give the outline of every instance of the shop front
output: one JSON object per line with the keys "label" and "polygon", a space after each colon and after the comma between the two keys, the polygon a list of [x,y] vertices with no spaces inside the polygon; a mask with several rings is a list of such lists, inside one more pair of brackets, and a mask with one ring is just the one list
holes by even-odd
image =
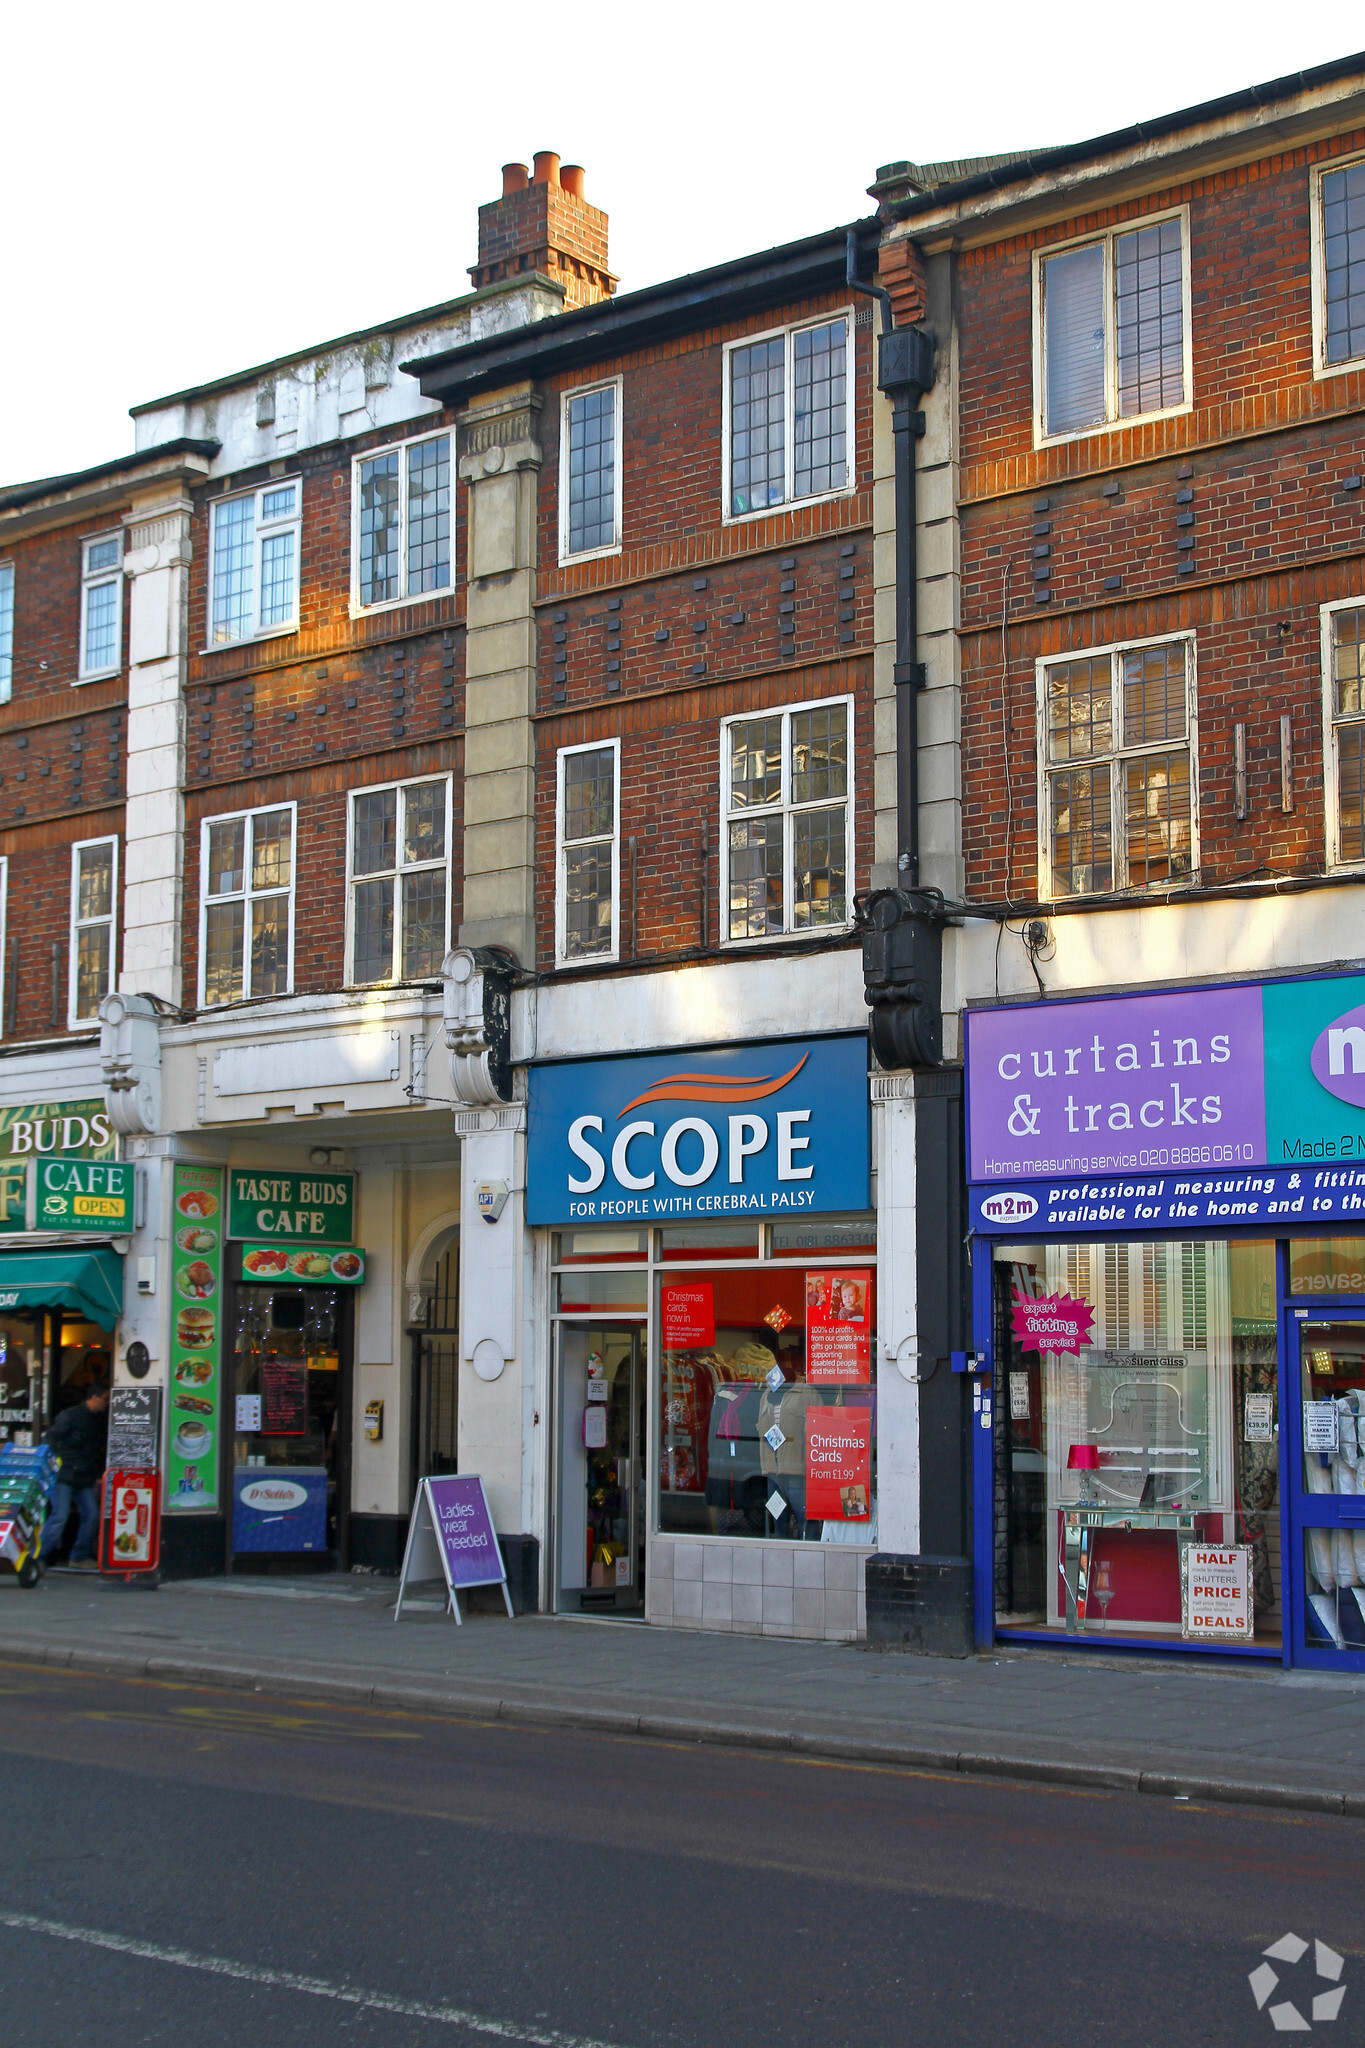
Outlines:
{"label": "shop front", "polygon": [[1365,976],[1335,975],[971,1009],[965,1031],[974,1323],[972,1414],[977,1641],[1063,1642],[1072,1647],[1200,1652],[1333,1669],[1365,1669]]}
{"label": "shop front", "polygon": [[858,1567],[876,1542],[876,1230],[871,1208],[867,1042],[864,1033],[531,1067],[528,1097],[527,1220],[545,1239],[552,1337],[550,1596],[555,1610],[632,1616],[666,1624],[851,1636],[856,1632]]}

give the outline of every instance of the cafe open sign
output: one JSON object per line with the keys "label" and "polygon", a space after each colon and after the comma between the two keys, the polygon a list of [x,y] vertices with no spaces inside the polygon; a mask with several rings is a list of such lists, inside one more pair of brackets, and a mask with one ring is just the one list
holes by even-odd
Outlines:
{"label": "cafe open sign", "polygon": [[229,1175],[228,1234],[229,1238],[301,1244],[352,1244],[354,1236],[354,1176],[349,1173],[302,1173],[233,1169]]}
{"label": "cafe open sign", "polygon": [[89,1232],[105,1235],[127,1235],[134,1229],[134,1165],[60,1157],[46,1157],[35,1161],[36,1189],[34,1224],[37,1229],[67,1232]]}

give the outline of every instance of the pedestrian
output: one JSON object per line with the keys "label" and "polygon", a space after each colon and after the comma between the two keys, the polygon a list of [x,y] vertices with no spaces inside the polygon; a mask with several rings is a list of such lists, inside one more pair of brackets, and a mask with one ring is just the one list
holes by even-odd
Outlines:
{"label": "pedestrian", "polygon": [[43,1528],[40,1556],[47,1563],[61,1540],[73,1503],[79,1515],[77,1533],[68,1562],[77,1569],[97,1570],[94,1548],[99,1524],[99,1486],[105,1467],[110,1391],[107,1385],[93,1385],[83,1401],[60,1412],[46,1434],[46,1441],[60,1461],[50,1512]]}

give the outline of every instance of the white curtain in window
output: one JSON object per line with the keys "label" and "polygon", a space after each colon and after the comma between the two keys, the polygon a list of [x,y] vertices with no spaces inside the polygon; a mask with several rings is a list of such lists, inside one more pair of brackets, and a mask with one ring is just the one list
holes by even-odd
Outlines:
{"label": "white curtain in window", "polygon": [[1046,370],[1046,433],[1055,434],[1078,431],[1105,419],[1104,310],[1103,246],[1097,243],[1052,257],[1043,266],[1044,353]]}

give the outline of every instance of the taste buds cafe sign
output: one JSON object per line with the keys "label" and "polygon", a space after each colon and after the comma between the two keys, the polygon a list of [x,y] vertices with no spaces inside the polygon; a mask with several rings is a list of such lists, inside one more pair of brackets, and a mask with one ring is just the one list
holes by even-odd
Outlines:
{"label": "taste buds cafe sign", "polygon": [[866,1036],[859,1034],[801,1042],[785,1041],[620,1059],[555,1063],[531,1068],[528,1097],[528,1222],[538,1225],[628,1219],[651,1220],[864,1210],[871,1204]]}
{"label": "taste buds cafe sign", "polygon": [[227,1233],[230,1238],[297,1244],[352,1244],[354,1236],[354,1175],[347,1173],[297,1173],[235,1168],[230,1171]]}

